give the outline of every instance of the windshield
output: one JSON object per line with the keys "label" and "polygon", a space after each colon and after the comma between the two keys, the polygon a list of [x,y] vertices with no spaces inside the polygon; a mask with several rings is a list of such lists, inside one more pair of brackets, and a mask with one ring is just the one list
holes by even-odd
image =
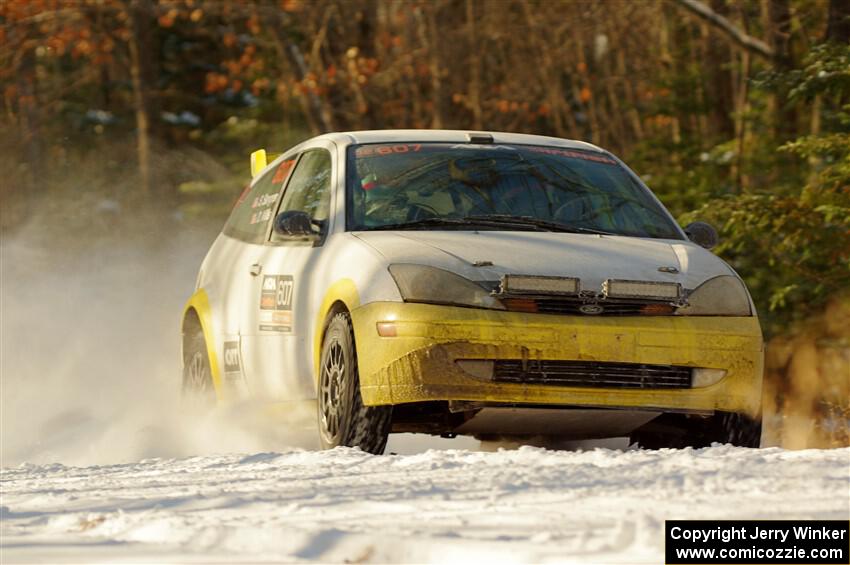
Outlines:
{"label": "windshield", "polygon": [[646,189],[619,163],[605,154],[550,146],[510,145],[490,146],[448,143],[355,144],[348,149],[347,222],[349,230],[406,229],[480,229],[570,231],[659,238],[682,239],[675,225]]}

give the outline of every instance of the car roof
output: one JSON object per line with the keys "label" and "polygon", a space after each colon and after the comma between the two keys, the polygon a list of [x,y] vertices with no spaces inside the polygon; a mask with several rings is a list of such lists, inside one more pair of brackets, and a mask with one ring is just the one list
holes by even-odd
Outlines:
{"label": "car roof", "polygon": [[341,132],[324,134],[312,139],[327,139],[344,145],[352,144],[419,142],[440,142],[469,143],[469,134],[487,134],[493,136],[493,143],[540,145],[558,146],[568,148],[604,152],[601,148],[586,142],[546,136],[516,133],[469,130],[404,129],[372,130]]}

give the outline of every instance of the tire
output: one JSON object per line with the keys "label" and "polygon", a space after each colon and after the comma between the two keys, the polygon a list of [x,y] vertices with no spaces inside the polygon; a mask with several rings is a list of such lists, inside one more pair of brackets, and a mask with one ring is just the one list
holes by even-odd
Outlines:
{"label": "tire", "polygon": [[210,364],[205,340],[202,330],[194,324],[187,324],[187,329],[184,338],[182,389],[183,401],[195,407],[211,407],[215,401],[215,392],[211,374]]}
{"label": "tire", "polygon": [[384,452],[391,426],[392,406],[369,407],[363,404],[360,387],[356,350],[352,326],[347,312],[334,315],[325,333],[321,357],[317,411],[320,442],[322,449],[331,449],[338,446],[357,447],[366,452],[379,455]]}
{"label": "tire", "polygon": [[672,414],[664,414],[632,433],[630,437],[631,443],[645,449],[678,448],[692,447],[697,448],[707,447],[714,443],[729,444],[740,447],[759,448],[762,424],[760,415],[754,418],[738,413],[718,412],[710,417],[690,417]]}
{"label": "tire", "polygon": [[755,418],[751,418],[745,415],[737,413],[720,413],[719,418],[720,435],[723,437],[721,443],[728,443],[735,446],[755,448],[760,448],[762,428],[762,420],[761,415]]}

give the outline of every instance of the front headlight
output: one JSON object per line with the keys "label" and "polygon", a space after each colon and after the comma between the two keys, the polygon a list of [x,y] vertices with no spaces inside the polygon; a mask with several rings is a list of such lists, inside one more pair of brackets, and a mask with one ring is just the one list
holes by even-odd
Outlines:
{"label": "front headlight", "polygon": [[741,281],[734,276],[725,275],[715,277],[704,282],[690,293],[687,298],[688,305],[678,309],[677,314],[683,315],[746,316],[752,315],[749,298],[746,289]]}
{"label": "front headlight", "polygon": [[491,296],[489,291],[474,282],[454,273],[434,267],[414,264],[394,264],[389,266],[389,271],[396,283],[403,298],[407,302],[414,302],[440,304],[468,306],[504,310],[505,308],[500,301]]}

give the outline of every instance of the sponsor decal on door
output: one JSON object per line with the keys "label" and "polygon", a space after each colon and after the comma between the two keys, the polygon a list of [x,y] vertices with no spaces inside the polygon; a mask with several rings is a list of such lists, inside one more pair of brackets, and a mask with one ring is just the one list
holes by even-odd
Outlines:
{"label": "sponsor decal on door", "polygon": [[239,341],[224,341],[224,374],[226,382],[235,382],[241,380],[241,362],[239,345]]}
{"label": "sponsor decal on door", "polygon": [[294,286],[294,281],[292,275],[266,275],[263,279],[260,301],[259,327],[260,331],[284,332],[292,332],[292,302]]}

